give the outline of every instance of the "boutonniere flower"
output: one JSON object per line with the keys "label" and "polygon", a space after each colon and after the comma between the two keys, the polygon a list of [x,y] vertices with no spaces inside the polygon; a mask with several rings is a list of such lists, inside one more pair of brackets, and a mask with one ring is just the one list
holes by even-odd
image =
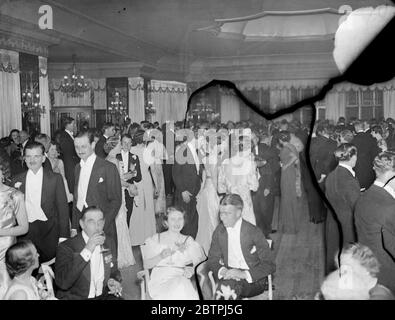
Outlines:
{"label": "boutonniere flower", "polygon": [[135,161],[136,159],[136,155],[133,155],[132,157]]}
{"label": "boutonniere flower", "polygon": [[23,182],[16,182],[14,186],[15,188],[19,189],[21,187],[22,183]]}
{"label": "boutonniere flower", "polygon": [[230,288],[230,286],[221,285],[221,290],[217,290],[216,300],[219,300],[219,298],[223,297],[225,301],[226,300],[230,300],[231,297],[234,300],[236,300],[237,296],[234,290]]}
{"label": "boutonniere flower", "polygon": [[105,180],[101,177],[100,178],[98,182],[101,183]]}
{"label": "boutonniere flower", "polygon": [[251,250],[250,253],[252,254],[256,252],[256,246],[254,245]]}

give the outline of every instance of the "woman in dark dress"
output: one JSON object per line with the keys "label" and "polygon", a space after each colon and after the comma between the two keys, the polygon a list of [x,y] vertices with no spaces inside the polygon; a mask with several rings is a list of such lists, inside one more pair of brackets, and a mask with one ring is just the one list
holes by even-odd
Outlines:
{"label": "woman in dark dress", "polygon": [[327,274],[335,269],[335,259],[334,261],[335,252],[339,250],[340,246],[339,239],[339,227],[334,219],[335,215],[339,221],[343,236],[343,246],[351,242],[356,242],[356,235],[354,223],[354,213],[355,205],[360,194],[360,188],[358,180],[355,177],[354,167],[357,159],[357,148],[353,145],[349,143],[339,145],[335,152],[335,156],[339,163],[335,170],[330,173],[326,179],[325,184],[325,193],[328,200],[332,206],[335,212],[328,212],[325,235],[326,253],[326,268]]}
{"label": "woman in dark dress", "polygon": [[291,136],[288,131],[279,132],[279,138],[281,169],[281,194],[279,214],[279,231],[286,234],[296,234],[299,229],[299,225],[302,215],[302,191],[299,156],[295,146],[290,143]]}

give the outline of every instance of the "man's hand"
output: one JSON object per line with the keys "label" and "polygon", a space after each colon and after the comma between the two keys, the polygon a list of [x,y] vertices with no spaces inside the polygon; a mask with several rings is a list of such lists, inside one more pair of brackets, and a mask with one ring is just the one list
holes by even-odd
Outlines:
{"label": "man's hand", "polygon": [[244,271],[236,269],[228,269],[224,277],[225,281],[226,280],[232,279],[238,281],[246,278],[246,274]]}
{"label": "man's hand", "polygon": [[167,249],[163,249],[160,254],[160,257],[163,259],[167,258],[169,256],[173,253],[171,249],[169,248],[165,248]]}
{"label": "man's hand", "polygon": [[183,274],[187,279],[188,277],[188,279],[192,277],[194,273],[194,268],[189,266],[190,267],[185,267],[184,270],[184,274]]}
{"label": "man's hand", "polygon": [[138,195],[138,190],[136,185],[134,184],[129,184],[128,187],[128,192],[130,196],[130,197],[134,197]]}
{"label": "man's hand", "polygon": [[89,238],[89,239],[85,247],[87,249],[93,253],[97,245],[103,245],[105,240],[105,236],[101,234],[97,233],[93,235]]}
{"label": "man's hand", "polygon": [[189,191],[185,190],[187,191],[182,192],[182,196],[183,200],[185,203],[189,203],[191,201],[191,197],[192,195]]}
{"label": "man's hand", "polygon": [[109,289],[109,294],[112,294],[116,296],[116,297],[120,297],[122,294],[122,287],[121,283],[120,283],[114,279],[110,278],[107,283],[107,285]]}
{"label": "man's hand", "polygon": [[122,179],[125,181],[127,181],[134,177],[135,175],[134,176],[132,172],[126,172],[128,173],[124,173],[122,176]]}
{"label": "man's hand", "polygon": [[264,189],[264,196],[266,197],[270,192],[270,190],[268,189]]}

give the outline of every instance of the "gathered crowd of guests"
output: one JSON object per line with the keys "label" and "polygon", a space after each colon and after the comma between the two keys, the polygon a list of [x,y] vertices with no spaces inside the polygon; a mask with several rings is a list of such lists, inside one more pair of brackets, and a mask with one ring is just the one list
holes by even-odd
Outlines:
{"label": "gathered crowd of guests", "polygon": [[[52,140],[47,134],[30,135],[25,131],[12,130],[9,136],[0,140],[0,299],[122,299],[122,279],[119,270],[136,264],[132,247],[141,250],[144,268],[151,270],[148,286],[151,299],[199,299],[192,275],[195,267],[205,259],[219,287],[229,286],[238,299],[255,296],[267,290],[267,276],[276,270],[273,254],[267,241],[276,230],[284,234],[297,234],[303,221],[325,224],[326,273],[328,277],[321,290],[324,297],[330,282],[328,298],[333,296],[333,279],[346,268],[338,254],[342,246],[341,257],[372,256],[368,266],[359,261],[371,274],[370,287],[395,292],[395,178],[395,152],[390,151],[395,145],[395,121],[361,121],[354,119],[348,123],[342,117],[335,125],[328,121],[318,121],[313,131],[308,159],[306,153],[309,130],[297,121],[247,121],[222,123],[209,121],[165,123],[130,123],[122,128],[106,122],[100,130],[85,128],[77,132],[74,118],[64,118],[63,130],[56,132]],[[54,289],[51,294],[43,293],[48,281],[42,275],[47,265],[53,265]],[[317,187],[327,198],[334,210],[330,212]],[[275,207],[278,207],[278,219],[274,220]],[[313,172],[308,169],[310,161]]]}

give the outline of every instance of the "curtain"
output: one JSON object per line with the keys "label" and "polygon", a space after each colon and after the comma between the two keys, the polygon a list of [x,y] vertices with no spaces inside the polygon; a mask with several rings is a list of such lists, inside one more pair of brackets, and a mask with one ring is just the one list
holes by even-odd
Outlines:
{"label": "curtain", "polygon": [[62,79],[53,79],[51,82],[51,86],[53,91],[54,97],[54,101],[53,106],[60,107],[60,106],[64,107],[85,106],[91,106],[92,104],[91,94],[91,90],[85,92],[81,95],[76,97],[62,93],[60,90]]}
{"label": "curtain", "polygon": [[221,116],[221,123],[225,123],[229,121],[237,122],[240,121],[240,102],[239,98],[235,95],[229,92],[221,92],[220,100]]}
{"label": "curtain", "polygon": [[45,133],[49,136],[51,135],[50,118],[50,107],[49,86],[48,82],[47,63],[47,58],[39,56],[39,73],[40,103],[45,109],[45,113],[40,115],[40,128],[41,133]]}
{"label": "curtain", "polygon": [[270,107],[271,111],[275,111],[280,109],[286,107],[290,106],[290,100],[291,102],[290,94],[290,90],[286,88],[275,88],[270,90]]}
{"label": "curtain", "polygon": [[384,117],[386,118],[390,117],[394,119],[395,119],[395,89],[391,89],[393,90],[384,90],[383,93],[383,105]]}
{"label": "curtain", "polygon": [[130,121],[139,123],[145,119],[144,98],[144,79],[140,77],[128,78],[129,92],[129,118],[132,120]]}
{"label": "curtain", "polygon": [[187,84],[173,81],[165,81],[151,80],[151,96],[153,105],[156,109],[156,113],[152,115],[151,121],[153,122],[158,121],[160,125],[167,121],[177,121],[184,120],[186,110],[187,106],[187,92],[186,85]]}
{"label": "curtain", "polygon": [[92,79],[88,80],[88,82],[90,81],[91,82],[91,86],[93,90],[93,97],[94,101],[93,102],[93,106],[94,110],[106,110],[107,106],[106,84],[106,79],[104,78],[102,79]]}
{"label": "curtain", "polygon": [[3,49],[0,49],[0,127],[0,137],[8,136],[10,131],[13,129],[22,129],[22,119],[21,100],[20,83],[19,60],[19,54],[20,53]]}
{"label": "curtain", "polygon": [[346,93],[343,91],[340,92],[336,90],[331,90],[326,96],[326,119],[333,120],[337,122],[338,118],[342,116],[345,117],[345,113]]}

